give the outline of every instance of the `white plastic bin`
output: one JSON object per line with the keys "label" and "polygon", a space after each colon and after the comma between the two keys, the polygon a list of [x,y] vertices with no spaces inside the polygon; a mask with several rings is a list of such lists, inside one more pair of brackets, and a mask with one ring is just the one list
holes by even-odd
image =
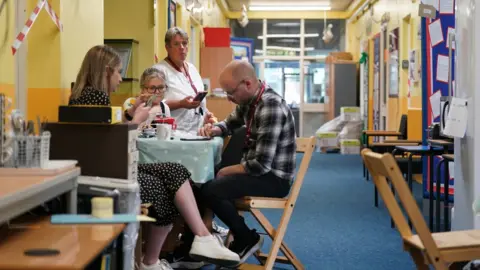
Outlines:
{"label": "white plastic bin", "polygon": [[355,139],[343,139],[345,140],[340,140],[341,150],[341,154],[360,154],[361,144],[360,146],[360,141]]}
{"label": "white plastic bin", "polygon": [[[80,176],[78,179],[78,184],[89,186],[90,188],[97,189],[112,190],[116,189],[120,192],[118,202],[118,213],[127,214],[140,214],[140,206],[141,202],[140,198],[138,182],[134,182],[122,179],[118,179],[86,176]],[[138,222],[128,224],[124,232],[123,246],[124,266],[124,270],[131,270],[135,269],[135,248],[138,236],[139,224]]]}

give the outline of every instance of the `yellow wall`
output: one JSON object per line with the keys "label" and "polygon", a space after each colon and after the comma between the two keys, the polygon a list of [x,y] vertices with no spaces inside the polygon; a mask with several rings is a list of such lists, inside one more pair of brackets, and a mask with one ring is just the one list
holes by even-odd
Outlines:
{"label": "yellow wall", "polygon": [[15,86],[14,88],[15,74],[14,69],[16,68],[14,58],[11,51],[11,46],[13,42],[15,34],[15,4],[11,1],[7,1],[5,8],[0,15],[0,93],[3,93],[12,98],[13,103],[15,96]]}
{"label": "yellow wall", "polygon": [[137,61],[138,65],[134,77],[138,78],[146,67],[151,67],[154,63],[154,58],[155,50],[154,46],[155,42],[154,12],[153,1],[145,0],[140,1],[122,0],[104,0],[104,39],[134,39],[138,41],[138,59],[133,61]]}
{"label": "yellow wall", "polygon": [[[355,59],[359,59],[360,53],[360,42],[365,41],[369,42],[370,67],[373,65],[373,48],[372,37],[381,31],[381,27],[380,22],[382,15],[388,12],[390,15],[390,20],[387,27],[389,34],[392,29],[399,28],[400,39],[399,41],[400,51],[400,60],[408,60],[408,54],[411,49],[416,49],[420,54],[421,41],[417,39],[417,31],[420,20],[418,16],[418,1],[412,4],[412,0],[399,0],[395,1],[389,0],[380,0],[373,5],[374,15],[370,16],[370,10],[366,12],[357,20],[347,23],[347,50],[353,54]],[[407,69],[400,69],[399,94],[399,98],[388,98],[388,111],[387,130],[397,130],[399,125],[401,115],[408,113],[408,100],[407,95],[408,87],[407,83],[408,79]],[[419,82],[414,85],[411,95],[411,108],[421,108],[421,83]],[[370,68],[369,101],[369,110],[372,111],[373,101],[373,70]],[[367,22],[372,20],[372,30],[370,34],[366,34]],[[369,126],[371,127],[372,120],[369,118]],[[421,124],[418,131],[421,132]],[[372,113],[370,113],[370,118],[372,117]]]}
{"label": "yellow wall", "polygon": [[[58,121],[58,106],[67,104],[70,92],[70,83],[74,81],[84,56],[88,49],[97,44],[103,44],[103,0],[85,0],[79,1],[61,0],[51,0],[50,3],[63,24],[63,32],[60,32],[45,10],[41,10],[28,36],[27,73],[28,78],[27,111],[27,118],[33,120],[38,116],[45,117],[50,121]],[[37,0],[28,0],[27,16],[32,11],[36,4]]]}

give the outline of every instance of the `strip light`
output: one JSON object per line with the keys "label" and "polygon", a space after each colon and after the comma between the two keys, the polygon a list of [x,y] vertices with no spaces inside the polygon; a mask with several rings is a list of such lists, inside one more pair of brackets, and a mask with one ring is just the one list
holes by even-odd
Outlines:
{"label": "strip light", "polygon": [[275,6],[269,5],[253,5],[249,6],[249,11],[327,11],[331,10],[331,6],[306,5],[299,5],[293,6],[279,5]]}

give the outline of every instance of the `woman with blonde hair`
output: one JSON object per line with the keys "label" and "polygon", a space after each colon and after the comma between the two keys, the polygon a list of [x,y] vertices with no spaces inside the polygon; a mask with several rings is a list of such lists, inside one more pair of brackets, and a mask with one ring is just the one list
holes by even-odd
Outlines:
{"label": "woman with blonde hair", "polygon": [[[238,265],[239,259],[237,254],[224,247],[207,229],[200,216],[190,183],[190,174],[186,168],[180,164],[174,163],[155,163],[151,164],[140,164],[138,170],[138,181],[140,185],[140,194],[142,202],[152,204],[149,210],[149,215],[157,220],[155,224],[151,224],[146,242],[144,255],[140,270],[159,270],[172,269],[167,261],[158,259],[160,251],[176,217],[181,213],[185,220],[196,236],[190,252],[191,257],[225,266]],[[87,52],[73,89],[69,104],[74,105],[99,105],[110,106],[109,93],[114,92],[121,81],[121,72],[122,64],[119,56],[114,49],[104,45],[100,45],[92,48]],[[154,89],[155,94],[166,88],[165,81],[161,79],[161,73],[151,72],[150,70],[142,75],[144,79],[142,85],[145,91],[151,91],[145,89]],[[146,121],[152,109],[139,101],[138,105],[126,113],[131,118],[133,123],[140,124]],[[145,79],[148,74],[159,74],[146,83]]]}

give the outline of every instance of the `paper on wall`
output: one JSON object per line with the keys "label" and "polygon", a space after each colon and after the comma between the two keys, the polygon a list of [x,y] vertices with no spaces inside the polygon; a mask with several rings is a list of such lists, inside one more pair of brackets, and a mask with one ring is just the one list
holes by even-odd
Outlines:
{"label": "paper on wall", "polygon": [[438,44],[444,41],[444,39],[442,29],[441,21],[442,20],[438,19],[430,24],[429,23],[428,30],[430,35],[431,45],[433,47]]}
{"label": "paper on wall", "polygon": [[440,116],[440,105],[441,97],[442,95],[440,89],[433,94],[429,97],[432,112],[433,116],[433,118]]}
{"label": "paper on wall", "polygon": [[454,0],[440,0],[439,3],[439,12],[443,14],[453,14],[454,12]]}
{"label": "paper on wall", "polygon": [[457,98],[453,97],[450,105],[449,110],[446,121],[445,127],[443,133],[449,136],[461,138],[465,136],[467,125],[467,118],[468,114],[467,109],[467,99]]}
{"label": "paper on wall", "polygon": [[455,165],[454,167],[454,162],[448,162],[449,174],[449,178],[452,179],[454,178],[454,171]]}
{"label": "paper on wall", "polygon": [[439,81],[448,83],[449,63],[449,57],[444,55],[438,55],[437,62],[436,79]]}

